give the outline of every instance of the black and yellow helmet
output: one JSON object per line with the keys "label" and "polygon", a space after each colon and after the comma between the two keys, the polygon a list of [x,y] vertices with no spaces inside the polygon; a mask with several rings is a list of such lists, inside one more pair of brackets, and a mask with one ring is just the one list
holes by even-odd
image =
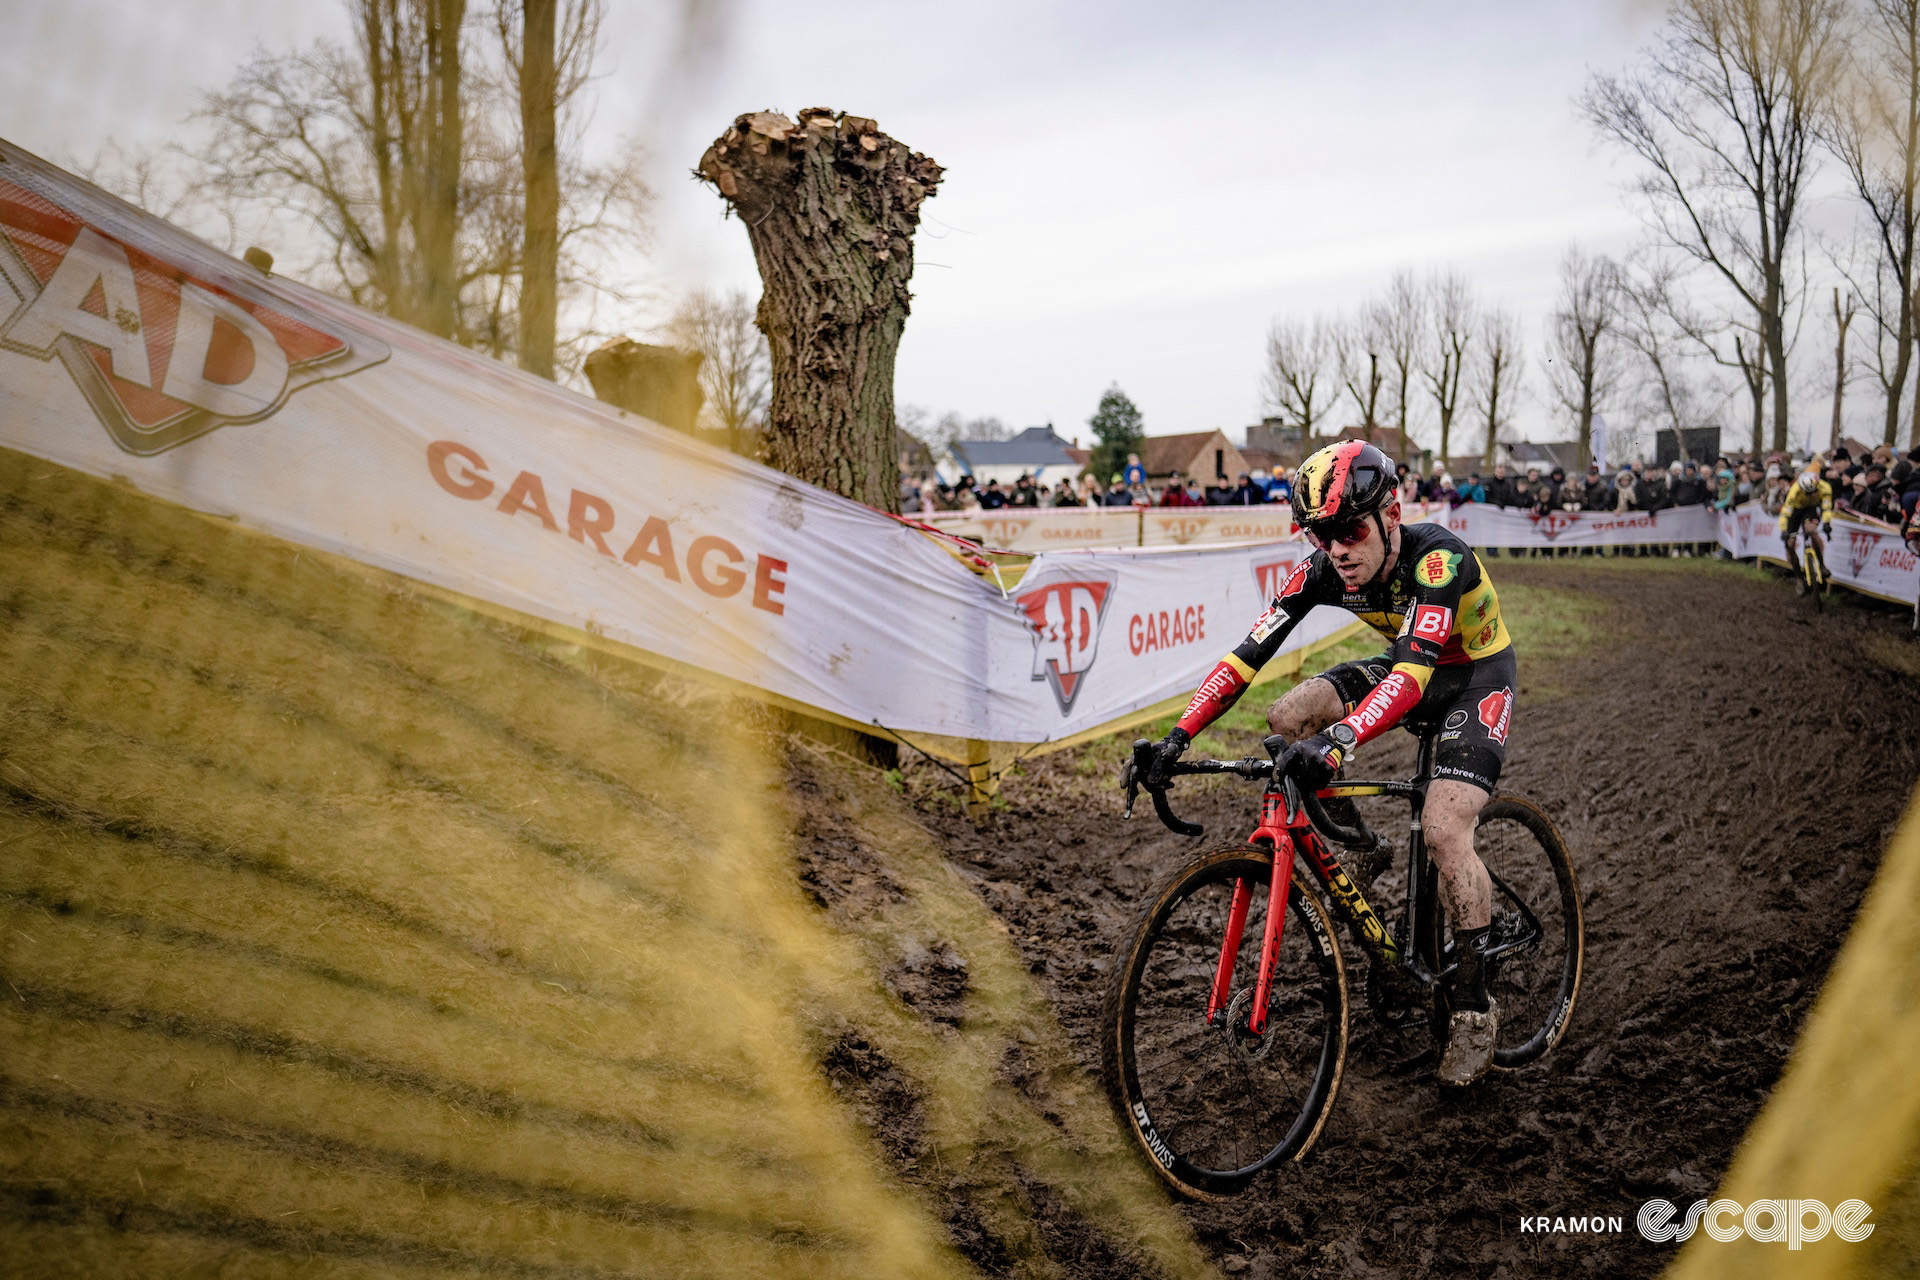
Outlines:
{"label": "black and yellow helmet", "polygon": [[1379,448],[1362,441],[1346,440],[1322,448],[1308,457],[1299,467],[1293,487],[1293,504],[1296,521],[1310,529],[1335,529],[1351,527],[1365,517],[1385,509],[1395,495],[1397,483],[1395,466]]}

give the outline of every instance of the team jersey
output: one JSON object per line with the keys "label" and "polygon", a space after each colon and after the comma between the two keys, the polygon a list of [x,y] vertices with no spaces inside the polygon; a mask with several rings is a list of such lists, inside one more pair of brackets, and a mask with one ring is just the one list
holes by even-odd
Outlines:
{"label": "team jersey", "polygon": [[1826,480],[1819,480],[1816,490],[1810,493],[1797,482],[1790,486],[1781,507],[1779,529],[1784,533],[1789,531],[1797,512],[1808,511],[1807,515],[1798,517],[1801,521],[1811,517],[1811,509],[1817,505],[1823,522],[1831,522],[1834,512],[1834,505],[1831,485]]}
{"label": "team jersey", "polygon": [[1401,526],[1399,555],[1384,579],[1357,589],[1347,588],[1326,553],[1317,551],[1298,565],[1247,635],[1205,680],[1178,723],[1191,736],[1232,706],[1301,620],[1316,606],[1329,605],[1350,611],[1390,641],[1391,672],[1347,719],[1362,743],[1398,721],[1419,702],[1436,667],[1470,664],[1507,652],[1512,645],[1490,577],[1472,549],[1439,524],[1420,523]]}

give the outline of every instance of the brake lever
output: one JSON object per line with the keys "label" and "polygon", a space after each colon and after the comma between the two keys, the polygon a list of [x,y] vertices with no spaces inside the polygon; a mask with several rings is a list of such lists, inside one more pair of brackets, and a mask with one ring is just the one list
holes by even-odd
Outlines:
{"label": "brake lever", "polygon": [[1139,739],[1133,745],[1133,752],[1123,771],[1123,784],[1126,796],[1126,804],[1123,813],[1123,821],[1130,821],[1140,786],[1140,778],[1143,761],[1143,754],[1151,752],[1153,743],[1146,739]]}

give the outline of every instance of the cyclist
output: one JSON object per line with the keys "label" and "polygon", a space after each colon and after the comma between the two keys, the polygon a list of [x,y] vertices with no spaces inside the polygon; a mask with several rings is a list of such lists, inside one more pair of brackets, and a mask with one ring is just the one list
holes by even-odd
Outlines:
{"label": "cyclist", "polygon": [[1473,550],[1439,524],[1402,524],[1394,466],[1381,449],[1350,440],[1319,449],[1300,466],[1294,484],[1294,513],[1315,550],[1297,566],[1242,642],[1213,669],[1156,752],[1155,771],[1161,778],[1201,730],[1234,704],[1300,620],[1318,604],[1350,610],[1392,643],[1387,654],[1339,665],[1299,684],[1269,707],[1268,724],[1291,741],[1280,762],[1305,788],[1324,787],[1356,749],[1415,711],[1441,726],[1434,774],[1424,807],[1424,830],[1453,922],[1458,961],[1447,980],[1451,1012],[1448,1043],[1436,1075],[1444,1085],[1469,1085],[1489,1068],[1496,1041],[1498,1009],[1488,994],[1483,956],[1491,920],[1491,882],[1474,848],[1475,821],[1501,774],[1514,704],[1516,659],[1492,583]]}
{"label": "cyclist", "polygon": [[[1832,486],[1820,476],[1816,461],[1799,475],[1782,502],[1779,519],[1779,530],[1791,564],[1799,565],[1798,537],[1801,524],[1810,525],[1808,533],[1824,574],[1825,536],[1830,534],[1834,510]],[[1803,594],[1809,589],[1804,574],[1799,574],[1796,594]]]}

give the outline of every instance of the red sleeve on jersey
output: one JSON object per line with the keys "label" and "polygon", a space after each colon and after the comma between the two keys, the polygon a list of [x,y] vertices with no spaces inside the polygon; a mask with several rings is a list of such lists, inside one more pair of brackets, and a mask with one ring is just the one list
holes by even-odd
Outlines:
{"label": "red sleeve on jersey", "polygon": [[1193,737],[1234,705],[1250,683],[1235,666],[1231,658],[1218,663],[1196,692],[1178,723],[1179,727]]}
{"label": "red sleeve on jersey", "polygon": [[1423,689],[1412,673],[1401,667],[1395,667],[1343,721],[1354,729],[1357,743],[1367,742],[1395,724],[1422,701]]}

